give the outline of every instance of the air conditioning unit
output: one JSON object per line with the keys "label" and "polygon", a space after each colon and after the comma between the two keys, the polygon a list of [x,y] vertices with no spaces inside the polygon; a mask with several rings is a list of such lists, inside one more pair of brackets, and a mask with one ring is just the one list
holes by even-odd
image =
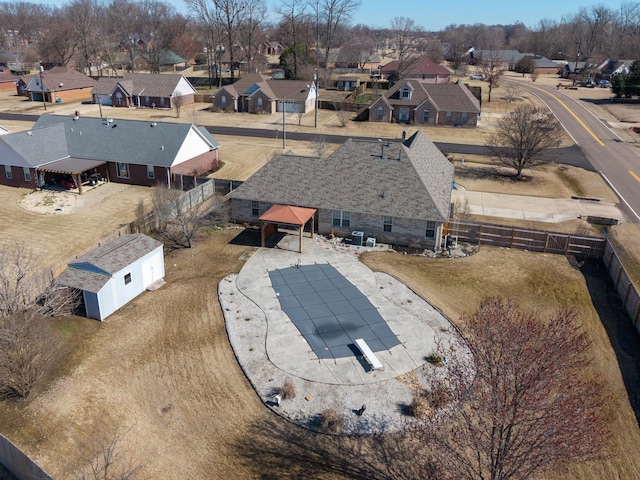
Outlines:
{"label": "air conditioning unit", "polygon": [[357,246],[363,246],[364,240],[364,232],[360,231],[353,231],[351,235],[352,245]]}

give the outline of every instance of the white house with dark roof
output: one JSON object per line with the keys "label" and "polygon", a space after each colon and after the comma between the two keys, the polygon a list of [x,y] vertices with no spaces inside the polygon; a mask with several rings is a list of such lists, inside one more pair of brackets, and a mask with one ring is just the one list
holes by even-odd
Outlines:
{"label": "white house with dark roof", "polygon": [[419,131],[403,142],[356,141],[351,138],[326,159],[283,154],[272,159],[238,188],[229,193],[235,222],[259,223],[258,218],[273,205],[287,205],[317,209],[316,230],[320,233],[349,237],[353,231],[363,231],[367,237],[374,237],[380,242],[401,245],[438,249],[444,224],[449,218],[454,166],[428,138],[423,132]]}
{"label": "white house with dark roof", "polygon": [[162,243],[143,234],[132,234],[122,236],[94,250],[88,254],[80,257],[69,265],[56,280],[57,284],[81,291],[86,317],[103,320],[153,285],[161,283],[165,275]]}
{"label": "white house with dark roof", "polygon": [[92,92],[93,102],[108,106],[121,107],[173,108],[178,97],[182,105],[193,103],[196,90],[182,74],[159,74],[131,73],[118,77],[100,77]]}
{"label": "white house with dark roof", "polygon": [[481,111],[479,101],[462,82],[451,84],[437,84],[416,79],[405,79],[397,82],[385,94],[369,106],[369,121],[384,122],[412,123],[426,125],[441,125],[471,127],[477,126],[477,119]]}
{"label": "white house with dark roof", "polygon": [[60,182],[62,178],[71,176],[79,186],[92,177],[114,182],[150,186],[160,184],[172,186],[174,174],[201,175],[217,167],[219,144],[205,128],[190,124],[56,115],[42,115],[31,130],[0,136],[0,184],[21,187],[34,188]]}

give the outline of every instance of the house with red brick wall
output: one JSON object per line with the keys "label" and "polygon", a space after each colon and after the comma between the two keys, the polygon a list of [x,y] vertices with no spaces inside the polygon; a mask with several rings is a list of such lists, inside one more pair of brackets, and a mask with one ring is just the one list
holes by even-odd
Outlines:
{"label": "house with red brick wall", "polygon": [[406,79],[398,82],[389,89],[385,94],[369,106],[369,121],[376,122],[393,122],[414,124],[419,125],[476,127],[478,117],[481,111],[479,101],[463,83],[445,84],[436,84],[414,79]]}
{"label": "house with red brick wall", "polygon": [[36,188],[60,183],[64,179],[72,179],[78,186],[93,179],[146,186],[164,185],[172,186],[174,175],[202,175],[218,167],[218,150],[220,145],[205,128],[190,124],[54,115],[42,115],[31,130],[0,136],[0,184],[19,187]]}
{"label": "house with red brick wall", "polygon": [[313,111],[315,107],[315,86],[312,81],[282,80],[272,80],[261,74],[252,74],[241,78],[233,84],[224,86],[217,91],[212,97],[213,107],[221,111],[259,113],[274,113],[283,111],[293,113]]}
{"label": "house with red brick wall", "polygon": [[88,100],[91,100],[91,90],[96,84],[96,80],[70,68],[58,66],[36,75],[22,79],[16,85],[18,95],[25,95],[29,97],[31,101],[38,102],[43,102],[43,96],[46,103],[59,103]]}
{"label": "house with red brick wall", "polygon": [[193,103],[196,90],[182,74],[160,74],[132,73],[125,74],[121,77],[100,77],[92,92],[93,101],[102,105],[118,107],[173,108],[178,97],[182,105]]}
{"label": "house with red brick wall", "polygon": [[382,79],[394,83],[400,79],[418,79],[424,82],[440,84],[449,83],[451,80],[451,72],[445,67],[428,59],[427,57],[421,56],[410,62],[400,70],[399,62],[395,60],[380,67],[380,74]]}

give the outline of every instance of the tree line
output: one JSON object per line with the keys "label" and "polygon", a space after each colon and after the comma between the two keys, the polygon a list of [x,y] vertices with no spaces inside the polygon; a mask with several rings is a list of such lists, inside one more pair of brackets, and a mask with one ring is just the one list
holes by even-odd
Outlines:
{"label": "tree line", "polygon": [[270,12],[264,0],[187,0],[188,14],[179,13],[169,2],[158,0],[74,0],[60,7],[30,2],[0,2],[0,62],[15,61],[28,64],[38,62],[51,65],[66,65],[73,61],[80,70],[93,66],[101,76],[103,70],[125,64],[133,68],[133,57],[143,51],[153,69],[163,51],[170,50],[186,59],[194,59],[219,69],[223,61],[252,73],[260,68],[259,44],[268,39],[282,43],[280,62],[290,78],[311,78],[317,67],[331,64],[331,49],[342,46],[348,53],[347,63],[364,65],[374,52],[387,52],[398,60],[400,70],[418,54],[427,54],[435,63],[447,59],[454,70],[464,67],[470,47],[484,50],[511,49],[543,55],[549,58],[571,61],[607,58],[618,59],[635,59],[640,25],[640,3],[628,2],[616,9],[601,5],[582,8],[557,20],[543,19],[532,29],[521,23],[506,25],[461,25],[453,23],[438,32],[429,32],[407,17],[390,18],[389,28],[374,28],[357,22],[357,12],[360,2],[344,0],[283,0]]}

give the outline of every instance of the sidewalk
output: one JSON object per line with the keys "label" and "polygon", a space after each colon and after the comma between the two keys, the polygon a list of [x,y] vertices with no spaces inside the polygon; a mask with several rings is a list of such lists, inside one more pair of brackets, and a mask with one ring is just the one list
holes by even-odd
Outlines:
{"label": "sidewalk", "polygon": [[563,198],[559,199],[480,192],[454,189],[452,193],[452,203],[463,204],[468,201],[469,214],[473,215],[490,216],[540,222],[557,223],[575,219],[579,217],[593,216],[617,219],[621,222],[629,222],[626,217],[615,204],[607,202],[579,199],[571,199]]}

